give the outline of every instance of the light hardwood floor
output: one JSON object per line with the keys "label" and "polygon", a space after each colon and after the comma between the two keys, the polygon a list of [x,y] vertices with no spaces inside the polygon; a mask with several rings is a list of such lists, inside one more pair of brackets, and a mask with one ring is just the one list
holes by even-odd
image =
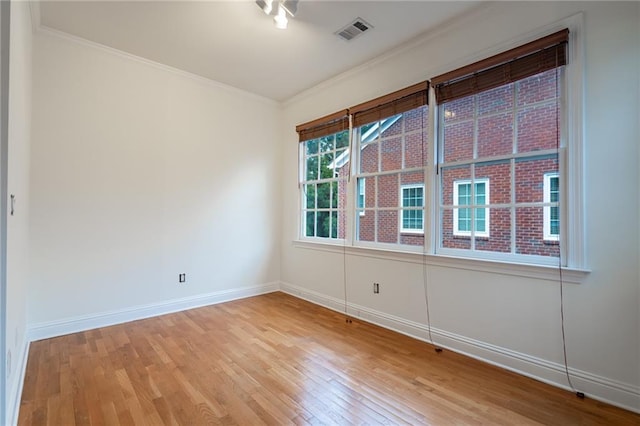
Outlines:
{"label": "light hardwood floor", "polygon": [[437,354],[430,345],[354,319],[349,325],[343,315],[281,293],[266,295],[31,343],[19,419],[19,425],[98,425],[305,424],[509,424],[513,425],[546,424],[567,425],[580,424],[639,425],[640,416],[590,399],[580,400],[573,394],[449,351]]}

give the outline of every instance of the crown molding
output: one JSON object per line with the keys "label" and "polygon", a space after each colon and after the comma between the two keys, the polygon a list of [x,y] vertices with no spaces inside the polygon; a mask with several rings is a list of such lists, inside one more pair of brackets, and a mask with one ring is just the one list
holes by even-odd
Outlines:
{"label": "crown molding", "polygon": [[60,39],[94,49],[132,61],[144,64],[150,67],[194,81],[201,84],[235,93],[272,106],[280,107],[281,103],[277,101],[245,90],[210,79],[191,72],[187,71],[164,64],[139,56],[99,43],[55,29],[46,26],[39,22],[37,28],[36,33],[42,35]]}

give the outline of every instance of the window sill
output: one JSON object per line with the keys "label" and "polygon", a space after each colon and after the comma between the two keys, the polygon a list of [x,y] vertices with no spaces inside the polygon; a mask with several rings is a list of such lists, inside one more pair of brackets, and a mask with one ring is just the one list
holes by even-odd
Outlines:
{"label": "window sill", "polygon": [[[293,247],[298,248],[344,254],[355,256],[374,258],[378,259],[435,266],[479,272],[483,272],[553,281],[559,281],[559,268],[554,266],[511,262],[460,257],[440,254],[425,254],[421,252],[416,252],[346,245],[340,241],[332,242],[305,240],[293,240]],[[586,269],[571,268],[563,267],[562,272],[563,283],[581,284],[588,277],[591,271]]]}

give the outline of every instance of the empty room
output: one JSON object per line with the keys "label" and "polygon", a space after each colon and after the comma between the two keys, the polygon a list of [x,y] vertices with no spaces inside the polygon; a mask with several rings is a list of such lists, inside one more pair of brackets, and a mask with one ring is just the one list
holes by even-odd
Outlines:
{"label": "empty room", "polygon": [[640,2],[226,0],[222,1],[0,1],[0,425],[408,424],[415,425],[490,424],[521,425],[640,425]]}

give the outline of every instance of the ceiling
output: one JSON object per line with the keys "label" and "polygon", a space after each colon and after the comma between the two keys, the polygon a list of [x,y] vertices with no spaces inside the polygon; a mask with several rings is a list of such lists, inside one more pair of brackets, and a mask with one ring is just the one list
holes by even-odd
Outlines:
{"label": "ceiling", "polygon": [[[481,2],[445,1],[336,1],[300,0],[295,18],[290,19],[287,31],[274,28],[272,17],[266,16],[254,2],[247,0],[207,1],[62,1],[47,0],[40,2],[40,26],[57,30],[213,80],[278,101],[283,101],[321,82],[366,62],[477,6]],[[333,34],[358,17],[375,27],[347,43]]]}

